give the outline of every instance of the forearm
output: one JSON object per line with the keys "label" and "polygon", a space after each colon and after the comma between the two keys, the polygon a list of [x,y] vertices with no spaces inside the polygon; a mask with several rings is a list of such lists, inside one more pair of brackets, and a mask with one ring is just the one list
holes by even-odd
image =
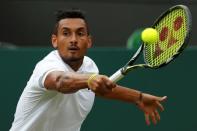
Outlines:
{"label": "forearm", "polygon": [[131,103],[135,103],[141,99],[140,96],[141,98],[141,92],[136,90],[124,87],[117,85],[113,90],[112,92],[107,93],[103,95],[99,95],[98,93],[98,95],[105,98],[110,99],[118,100]]}
{"label": "forearm", "polygon": [[45,82],[45,87],[50,90],[54,90],[64,93],[72,93],[77,91],[81,89],[87,88],[88,87],[87,82],[87,81],[90,76],[90,74],[81,74],[73,73],[69,72],[71,73],[57,72],[52,72],[52,73],[48,75],[46,79],[48,79]]}
{"label": "forearm", "polygon": [[88,87],[87,82],[88,77],[89,79],[89,75],[81,74],[76,74],[72,73],[74,74],[68,73],[70,74],[67,74],[60,79],[57,85],[57,88],[60,92],[62,89],[62,91],[67,92],[71,92],[75,91],[74,92]]}

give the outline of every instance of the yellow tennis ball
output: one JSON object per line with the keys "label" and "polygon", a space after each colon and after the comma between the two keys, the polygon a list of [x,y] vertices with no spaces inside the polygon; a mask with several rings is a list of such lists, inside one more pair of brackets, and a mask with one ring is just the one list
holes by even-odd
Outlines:
{"label": "yellow tennis ball", "polygon": [[158,35],[159,37],[157,30],[152,28],[147,28],[143,30],[141,34],[141,39],[142,39],[144,43],[150,44],[155,43],[158,39]]}

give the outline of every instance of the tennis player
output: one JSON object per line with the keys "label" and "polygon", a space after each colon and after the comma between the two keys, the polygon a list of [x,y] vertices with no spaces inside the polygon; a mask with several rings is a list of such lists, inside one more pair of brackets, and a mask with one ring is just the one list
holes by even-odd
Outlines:
{"label": "tennis player", "polygon": [[79,10],[70,10],[68,11],[62,11],[57,14],[57,21],[51,38],[52,44],[55,49],[52,51],[37,64],[30,79],[27,83],[17,105],[14,121],[13,122],[10,131],[80,131],[81,126],[92,107],[94,101],[95,95],[110,99],[114,99],[135,104],[145,113],[145,120],[148,125],[150,124],[150,117],[155,124],[161,119],[157,109],[164,110],[162,103],[167,97],[158,97],[118,85],[109,80],[107,76],[98,74],[100,73],[94,61],[85,55],[88,48],[92,47],[92,41],[89,33],[88,24],[83,13]]}

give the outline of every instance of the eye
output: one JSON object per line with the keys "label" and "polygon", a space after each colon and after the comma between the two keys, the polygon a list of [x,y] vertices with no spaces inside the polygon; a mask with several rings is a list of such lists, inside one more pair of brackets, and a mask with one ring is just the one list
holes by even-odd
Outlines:
{"label": "eye", "polygon": [[69,36],[70,33],[68,31],[64,31],[63,34],[65,36]]}
{"label": "eye", "polygon": [[85,36],[87,34],[83,31],[79,31],[78,34],[80,36]]}

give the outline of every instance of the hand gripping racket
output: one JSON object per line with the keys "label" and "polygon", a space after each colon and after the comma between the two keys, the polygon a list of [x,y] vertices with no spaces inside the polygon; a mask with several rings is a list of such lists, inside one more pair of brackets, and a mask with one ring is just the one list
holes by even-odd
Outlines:
{"label": "hand gripping racket", "polygon": [[[135,53],[127,63],[127,64],[114,73],[109,79],[115,82],[117,82],[118,81],[126,75],[132,70],[139,68],[148,68],[157,69],[164,66],[168,64],[178,56],[185,48],[187,46],[190,33],[192,24],[191,14],[190,11],[187,6],[183,5],[177,5],[172,7],[165,12],[156,20],[151,28],[153,28],[157,30],[159,34],[159,36],[156,42],[152,44],[142,43],[138,49]],[[143,56],[144,64],[135,64],[134,66],[134,63],[138,58],[143,51]]]}

